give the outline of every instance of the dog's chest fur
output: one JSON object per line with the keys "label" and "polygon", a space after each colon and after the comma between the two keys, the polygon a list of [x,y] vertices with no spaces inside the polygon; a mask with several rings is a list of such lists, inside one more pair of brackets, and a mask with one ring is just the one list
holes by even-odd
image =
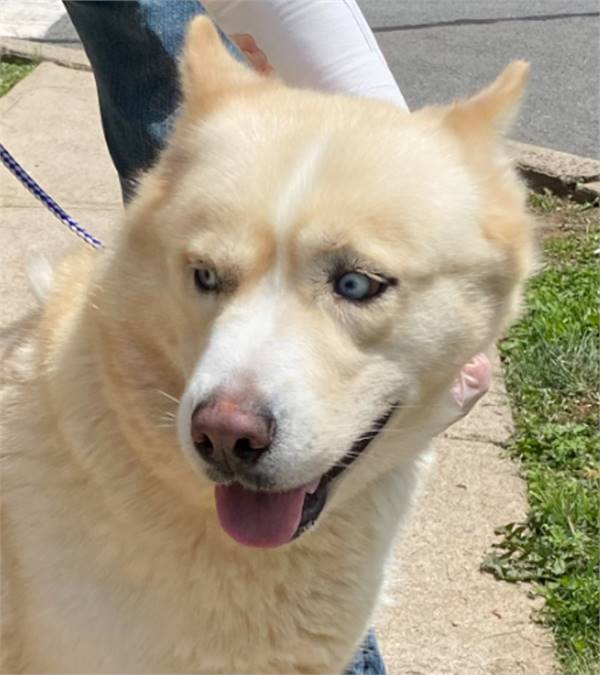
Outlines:
{"label": "dog's chest fur", "polygon": [[[366,491],[346,516],[332,517],[302,544],[273,552],[245,549],[228,540],[219,527],[212,507],[196,514],[167,498],[157,509],[157,496],[148,489],[148,514],[139,495],[132,510],[115,514],[106,504],[106,496],[75,466],[65,466],[50,444],[33,457],[14,458],[5,476],[21,487],[8,493],[7,545],[13,544],[16,554],[13,590],[19,598],[14,631],[25,639],[19,647],[23,669],[62,672],[339,672],[348,662],[367,625],[381,581],[382,560],[389,549],[394,522],[381,523],[381,494],[390,494],[383,484],[376,504]],[[21,443],[35,442],[40,429],[21,429]],[[104,448],[107,453],[127,453],[127,448]],[[18,522],[10,513],[19,513]]]}

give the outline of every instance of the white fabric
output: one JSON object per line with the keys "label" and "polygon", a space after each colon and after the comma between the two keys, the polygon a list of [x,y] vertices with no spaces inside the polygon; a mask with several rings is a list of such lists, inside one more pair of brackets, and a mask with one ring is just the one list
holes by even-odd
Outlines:
{"label": "white fabric", "polygon": [[406,104],[373,34],[355,0],[203,0],[203,4],[216,22],[227,34],[248,33],[254,38],[259,48],[263,50],[277,74],[285,81],[295,86],[343,92],[386,100],[406,109]]}

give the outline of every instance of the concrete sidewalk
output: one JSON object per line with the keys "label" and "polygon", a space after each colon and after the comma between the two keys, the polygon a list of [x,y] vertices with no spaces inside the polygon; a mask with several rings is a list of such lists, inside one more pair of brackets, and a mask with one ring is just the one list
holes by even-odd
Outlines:
{"label": "concrete sidewalk", "polygon": [[[472,415],[448,431],[438,443],[438,460],[417,510],[402,538],[390,571],[389,601],[375,617],[390,675],[549,674],[554,670],[550,635],[531,622],[530,616],[533,606],[527,595],[527,588],[498,582],[479,572],[479,564],[494,539],[494,527],[525,517],[524,487],[514,464],[505,458],[499,445],[510,434],[511,420],[498,369],[492,391]],[[110,245],[121,209],[119,186],[102,137],[92,74],[44,63],[0,101],[0,140],[57,201],[90,230]],[[0,260],[3,301],[0,310],[0,328],[3,334],[34,304],[23,275],[27,259],[37,252],[56,257],[70,248],[84,245],[56,220],[0,166]]]}

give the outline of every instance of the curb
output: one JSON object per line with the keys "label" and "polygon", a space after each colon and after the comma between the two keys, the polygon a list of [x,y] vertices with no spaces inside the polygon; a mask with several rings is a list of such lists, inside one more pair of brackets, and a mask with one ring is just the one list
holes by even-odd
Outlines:
{"label": "curb", "polygon": [[578,202],[600,202],[600,161],[546,148],[513,141],[509,141],[509,150],[521,173],[533,190],[541,192],[548,189],[560,196],[569,197]]}
{"label": "curb", "polygon": [[91,66],[83,49],[80,45],[71,47],[66,47],[59,44],[30,40],[6,37],[0,37],[0,56],[10,56],[24,58],[39,61],[49,61],[58,65],[75,69],[91,71]]}
{"label": "curb", "polygon": [[[514,141],[509,141],[509,151],[531,189],[541,192],[547,189],[562,197],[567,197],[579,202],[600,203],[600,161],[550,149]],[[82,70],[91,71],[91,66],[82,47],[67,47],[46,42],[4,37],[0,37],[0,56],[9,55],[41,61],[49,61],[62,66]]]}

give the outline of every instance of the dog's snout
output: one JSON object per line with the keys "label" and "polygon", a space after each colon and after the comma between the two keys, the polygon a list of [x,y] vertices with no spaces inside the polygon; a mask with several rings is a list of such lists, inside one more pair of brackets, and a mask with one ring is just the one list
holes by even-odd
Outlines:
{"label": "dog's snout", "polygon": [[272,439],[273,426],[272,419],[268,414],[253,412],[234,400],[222,398],[207,405],[200,404],[195,408],[191,421],[191,436],[197,450],[204,460],[225,469],[232,470],[241,465],[254,465],[263,453],[267,451]]}

